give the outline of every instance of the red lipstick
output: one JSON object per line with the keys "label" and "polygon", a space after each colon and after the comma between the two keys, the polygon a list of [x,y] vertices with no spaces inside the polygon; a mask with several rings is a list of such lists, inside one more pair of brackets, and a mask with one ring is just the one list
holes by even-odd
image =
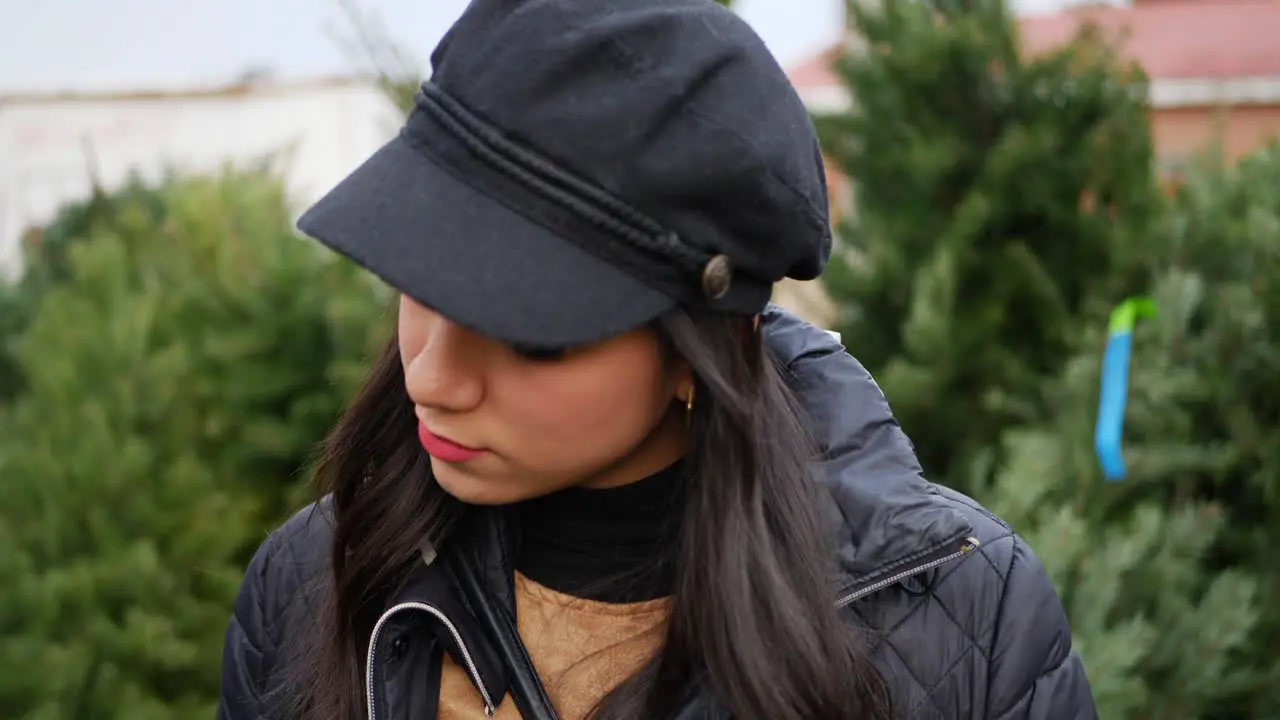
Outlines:
{"label": "red lipstick", "polygon": [[418,430],[418,434],[420,442],[429,455],[436,459],[449,463],[461,463],[479,456],[484,450],[465,446],[443,437],[434,434],[420,420]]}

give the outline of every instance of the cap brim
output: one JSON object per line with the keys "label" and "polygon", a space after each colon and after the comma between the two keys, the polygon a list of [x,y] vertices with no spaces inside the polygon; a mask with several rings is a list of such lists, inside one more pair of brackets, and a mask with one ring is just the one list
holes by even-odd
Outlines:
{"label": "cap brim", "polygon": [[594,343],[641,326],[676,305],[675,301],[465,183],[399,137],[388,143],[301,216],[298,229],[363,266],[385,282],[460,325],[500,341],[549,347],[570,347]]}

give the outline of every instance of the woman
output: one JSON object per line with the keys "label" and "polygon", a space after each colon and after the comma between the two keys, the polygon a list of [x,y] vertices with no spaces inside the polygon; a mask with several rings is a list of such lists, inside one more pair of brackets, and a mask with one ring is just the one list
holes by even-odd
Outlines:
{"label": "woman", "polygon": [[363,265],[401,293],[397,330],[361,392],[328,439],[316,473],[324,498],[271,535],[249,567],[227,638],[220,718],[396,719],[525,718],[827,720],[889,718],[1090,718],[1096,715],[1059,600],[1030,550],[1003,524],[968,499],[922,481],[913,454],[870,377],[829,335],[767,305],[774,281],[817,276],[831,249],[822,166],[807,113],[757,36],[710,0],[475,0],[432,56],[435,69],[402,133],[302,217],[302,230]]}

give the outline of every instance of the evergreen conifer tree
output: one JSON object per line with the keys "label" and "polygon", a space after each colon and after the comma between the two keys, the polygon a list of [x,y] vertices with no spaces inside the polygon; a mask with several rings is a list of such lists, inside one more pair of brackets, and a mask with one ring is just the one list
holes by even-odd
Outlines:
{"label": "evergreen conifer tree", "polygon": [[[1092,444],[1105,325],[1092,326],[1084,347],[1049,388],[1055,416],[1038,427],[1006,432],[1007,457],[990,487],[977,482],[979,496],[1023,533],[1041,555],[1063,593],[1104,717],[1185,718],[1192,720],[1247,720],[1280,715],[1280,665],[1274,649],[1280,641],[1280,567],[1271,553],[1280,542],[1280,147],[1278,143],[1229,168],[1208,164],[1189,175],[1153,233],[1148,257],[1157,316],[1140,324],[1135,332],[1124,448],[1129,475],[1119,482],[1102,481]],[[988,467],[973,467],[976,478],[989,477]]]}
{"label": "evergreen conifer tree", "polygon": [[1110,298],[1128,287],[1152,216],[1156,194],[1142,72],[1119,61],[1101,37],[1087,33],[1064,49],[1040,57],[1024,58],[1012,17],[1001,0],[884,0],[848,5],[862,48],[840,61],[839,71],[853,98],[850,112],[816,118],[828,159],[853,182],[855,207],[839,229],[841,244],[823,282],[841,312],[838,326],[849,349],[876,375],[931,478],[964,486],[964,457],[993,443],[1004,428],[1045,415],[1041,385],[1069,356],[1081,319],[1097,309],[1094,298]]}
{"label": "evergreen conifer tree", "polygon": [[110,192],[103,189],[95,179],[90,197],[64,206],[47,226],[29,229],[24,233],[22,270],[18,279],[11,282],[0,278],[0,403],[10,398],[21,389],[23,383],[17,360],[18,340],[47,289],[67,277],[70,249],[74,243],[96,233],[108,232],[118,217],[118,210],[127,206],[138,212],[151,213],[153,217],[161,211],[156,191],[136,176],[131,176],[122,187]]}
{"label": "evergreen conifer tree", "polygon": [[292,233],[292,217],[279,182],[264,172],[230,171],[211,179],[175,177],[157,190],[160,213],[126,202],[109,228],[69,244],[65,277],[48,286],[17,346],[26,388],[0,412],[0,475],[5,481],[6,501],[0,504],[0,575],[6,582],[0,606],[0,716],[38,719],[101,718],[171,720],[213,716],[223,634],[247,558],[269,530],[301,503],[301,469],[351,393],[378,336],[387,336],[387,301],[364,273]]}

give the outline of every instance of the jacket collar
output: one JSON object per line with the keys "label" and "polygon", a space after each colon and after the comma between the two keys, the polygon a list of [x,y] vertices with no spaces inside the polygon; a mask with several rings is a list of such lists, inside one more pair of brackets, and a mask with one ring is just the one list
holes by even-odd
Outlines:
{"label": "jacket collar", "polygon": [[[385,624],[385,630],[381,633],[376,629],[370,642],[378,641],[387,646],[392,645],[397,637],[404,637],[412,627],[426,628],[459,667],[464,669],[475,686],[482,691],[487,709],[496,708],[508,691],[510,678],[505,665],[495,651],[492,637],[458,591],[456,580],[447,567],[446,558],[438,554],[433,547],[425,544],[420,548],[421,560],[405,577],[386,602],[379,624]],[[386,654],[371,646],[368,661],[372,665]],[[381,678],[371,673],[368,678],[375,683]]]}

